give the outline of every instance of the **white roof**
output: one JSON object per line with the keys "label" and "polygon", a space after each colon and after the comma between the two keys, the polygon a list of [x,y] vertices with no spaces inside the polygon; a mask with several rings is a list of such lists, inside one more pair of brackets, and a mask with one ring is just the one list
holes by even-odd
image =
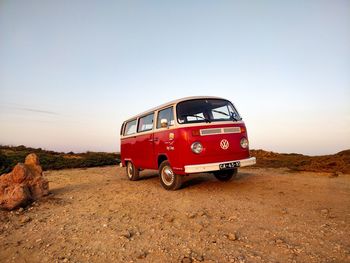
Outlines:
{"label": "white roof", "polygon": [[147,114],[152,112],[153,111],[161,109],[178,103],[184,101],[196,99],[224,99],[224,98],[213,96],[193,96],[189,97],[186,97],[171,101],[150,109],[125,120],[128,121]]}

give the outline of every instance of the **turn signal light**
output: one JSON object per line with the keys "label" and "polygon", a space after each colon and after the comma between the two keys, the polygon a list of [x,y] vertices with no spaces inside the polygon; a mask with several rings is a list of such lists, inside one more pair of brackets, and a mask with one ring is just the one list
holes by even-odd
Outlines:
{"label": "turn signal light", "polygon": [[243,126],[241,126],[240,129],[241,129],[241,133],[245,133],[246,132],[246,128]]}

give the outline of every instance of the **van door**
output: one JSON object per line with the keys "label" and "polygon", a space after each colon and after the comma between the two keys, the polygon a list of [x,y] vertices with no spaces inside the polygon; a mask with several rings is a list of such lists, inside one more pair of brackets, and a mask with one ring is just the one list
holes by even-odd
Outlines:
{"label": "van door", "polygon": [[[176,168],[178,165],[178,161],[181,155],[179,149],[175,150],[176,145],[175,139],[179,136],[175,136],[176,130],[171,128],[174,126],[174,117],[173,106],[167,108],[160,110],[157,115],[156,129],[156,133],[154,135],[154,146],[156,158],[161,155],[165,155],[172,166]],[[161,120],[166,118],[167,122],[166,127],[162,127]],[[158,159],[156,164],[158,169]]]}
{"label": "van door", "polygon": [[154,148],[154,142],[153,125],[154,113],[149,114],[143,117],[139,118],[138,129],[138,133],[136,139],[135,151],[136,151],[135,155],[136,157],[135,164],[138,168],[145,169],[153,169],[155,165]]}

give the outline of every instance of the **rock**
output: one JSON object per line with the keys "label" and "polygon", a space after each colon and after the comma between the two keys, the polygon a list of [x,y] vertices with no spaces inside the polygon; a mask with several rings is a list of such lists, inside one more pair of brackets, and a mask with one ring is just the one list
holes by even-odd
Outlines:
{"label": "rock", "polygon": [[227,235],[227,239],[231,240],[229,241],[234,241],[238,239],[237,234],[235,233],[230,233]]}
{"label": "rock", "polygon": [[197,215],[197,213],[192,213],[194,212],[190,213],[187,214],[188,218],[190,218],[191,219],[196,217]]}
{"label": "rock", "polygon": [[[14,209],[20,206],[24,206],[28,204],[30,202],[31,198],[30,192],[27,186],[20,184],[21,185],[18,184],[14,185],[10,185],[3,189],[3,190],[0,194],[0,207],[3,208],[10,210]],[[1,185],[1,180],[0,183]],[[1,187],[0,190],[1,191]]]}
{"label": "rock", "polygon": [[198,215],[201,216],[207,216],[207,214],[204,210],[200,210],[202,211],[198,212]]}
{"label": "rock", "polygon": [[200,254],[194,253],[192,253],[192,257],[191,255],[192,259],[195,259],[193,260],[201,262],[204,261],[204,256]]}
{"label": "rock", "polygon": [[181,263],[191,263],[192,261],[193,260],[189,257],[183,257],[181,261]]}
{"label": "rock", "polygon": [[24,224],[27,223],[31,221],[31,218],[29,216],[26,216],[22,217],[20,221],[22,223],[20,224]]}
{"label": "rock", "polygon": [[32,196],[33,200],[37,200],[43,196],[45,196],[49,194],[48,183],[48,181],[42,177],[42,175],[39,177],[35,177],[32,182],[31,185],[30,189]]}
{"label": "rock", "polygon": [[132,237],[132,235],[131,231],[127,230],[125,230],[120,233],[120,237],[123,237],[128,239]]}
{"label": "rock", "polygon": [[231,259],[230,262],[239,263],[245,263],[246,261],[245,257],[242,255],[243,256],[239,256]]}
{"label": "rock", "polygon": [[284,243],[285,242],[281,239],[276,239],[275,242],[277,245],[280,245]]}
{"label": "rock", "polygon": [[329,214],[329,210],[327,209],[322,209],[321,212],[321,214],[325,216]]}
{"label": "rock", "polygon": [[32,179],[30,178],[29,178],[31,174],[30,174],[26,165],[21,163],[18,163],[13,169],[12,173],[11,171],[12,176],[12,180],[14,183],[18,183],[18,184],[23,182],[23,181],[27,179]]}
{"label": "rock", "polygon": [[40,165],[39,159],[36,154],[32,153],[33,154],[28,154],[25,159],[25,164],[32,165]]}
{"label": "rock", "polygon": [[338,177],[342,175],[344,173],[336,171],[332,173],[331,173],[329,177],[332,178]]}
{"label": "rock", "polygon": [[235,215],[233,215],[229,217],[228,220],[229,221],[235,221],[239,218]]}
{"label": "rock", "polygon": [[137,257],[139,259],[145,259],[147,257],[148,253],[145,251],[140,251],[140,252]]}
{"label": "rock", "polygon": [[44,196],[49,194],[49,188],[48,181],[44,178],[42,173],[42,169],[40,165],[38,157],[34,154],[29,154],[26,158],[24,163],[18,163],[11,172],[0,177],[0,208],[12,210],[18,207],[22,207],[33,201],[38,199]]}

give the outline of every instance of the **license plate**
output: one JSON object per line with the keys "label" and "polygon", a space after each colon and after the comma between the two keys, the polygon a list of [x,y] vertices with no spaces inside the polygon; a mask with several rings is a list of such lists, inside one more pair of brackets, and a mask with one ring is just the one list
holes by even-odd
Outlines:
{"label": "license plate", "polygon": [[232,162],[220,164],[219,166],[220,170],[228,169],[237,168],[235,167],[240,167],[240,162],[238,161],[234,162]]}

